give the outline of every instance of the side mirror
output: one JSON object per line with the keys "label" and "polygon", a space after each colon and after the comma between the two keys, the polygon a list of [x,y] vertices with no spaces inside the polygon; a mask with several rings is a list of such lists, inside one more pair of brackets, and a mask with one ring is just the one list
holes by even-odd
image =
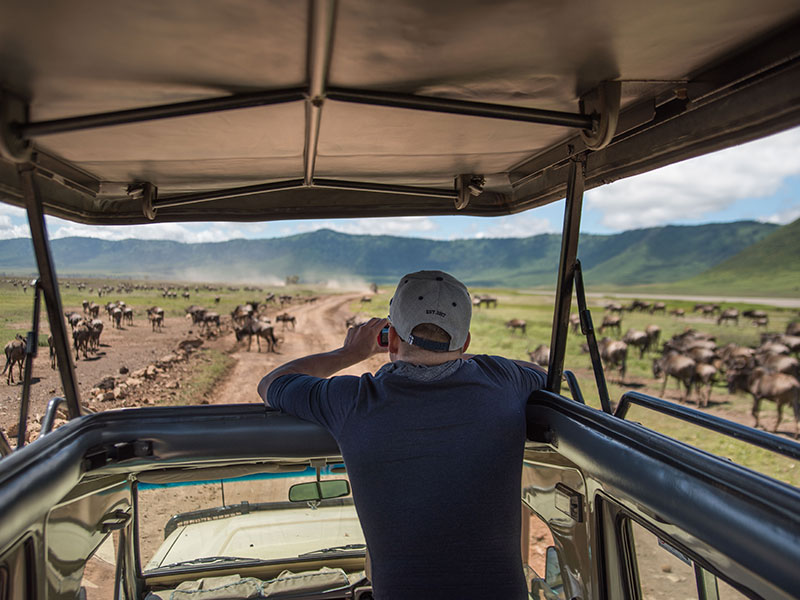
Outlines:
{"label": "side mirror", "polygon": [[562,578],[558,556],[554,546],[548,546],[546,550],[545,577],[545,581],[550,588],[557,588],[562,586]]}
{"label": "side mirror", "polygon": [[319,481],[296,484],[290,487],[289,492],[289,500],[292,502],[318,502],[325,499],[331,499],[346,496],[350,494],[350,488],[348,480],[329,480],[325,481]]}

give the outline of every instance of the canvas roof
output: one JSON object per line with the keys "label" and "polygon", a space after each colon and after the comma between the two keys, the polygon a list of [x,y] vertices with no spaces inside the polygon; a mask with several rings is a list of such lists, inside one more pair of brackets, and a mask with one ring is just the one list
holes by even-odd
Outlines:
{"label": "canvas roof", "polygon": [[[0,0],[0,82],[6,93],[22,99],[28,108],[27,124],[79,116],[251,94],[287,92],[284,102],[53,134],[21,135],[29,142],[46,213],[80,222],[100,224],[146,223],[140,194],[128,192],[132,184],[150,183],[156,188],[156,222],[210,220],[247,221],[314,218],[463,214],[503,216],[564,198],[569,160],[579,155],[586,159],[586,189],[800,124],[800,4],[795,0],[677,0],[666,2],[619,0],[459,2],[346,0],[333,1],[143,0],[135,2]],[[580,128],[438,112],[341,100],[352,92],[377,92],[393,97],[448,99],[581,115],[580,98],[606,81],[620,82],[622,107],[615,137],[606,148],[586,154]],[[16,162],[4,157],[0,161],[0,200],[23,205]],[[459,212],[453,200],[454,177],[483,175],[484,191]],[[169,205],[169,200],[200,192],[222,192],[219,199]]]}

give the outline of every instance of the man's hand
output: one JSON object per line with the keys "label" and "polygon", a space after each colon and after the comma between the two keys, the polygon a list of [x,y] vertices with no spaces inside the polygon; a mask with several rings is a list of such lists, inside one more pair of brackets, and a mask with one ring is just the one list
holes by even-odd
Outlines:
{"label": "man's hand", "polygon": [[388,352],[388,348],[378,345],[378,337],[382,329],[389,324],[388,319],[382,318],[372,318],[363,324],[353,326],[348,329],[341,351],[346,354],[352,354],[355,363],[368,358],[374,354]]}
{"label": "man's hand", "polygon": [[373,318],[365,323],[349,328],[343,344],[341,348],[325,353],[312,355],[296,359],[278,367],[261,379],[258,385],[259,396],[269,405],[267,394],[270,384],[278,377],[289,374],[303,374],[323,378],[329,377],[337,372],[360,362],[375,354],[388,351],[388,349],[378,345],[377,337],[381,329],[388,324],[388,319],[382,318]]}

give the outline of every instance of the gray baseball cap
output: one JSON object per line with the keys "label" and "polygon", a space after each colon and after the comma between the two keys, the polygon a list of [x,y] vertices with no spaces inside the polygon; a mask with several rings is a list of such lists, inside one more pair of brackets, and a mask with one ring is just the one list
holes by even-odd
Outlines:
{"label": "gray baseball cap", "polygon": [[[442,271],[420,271],[403,276],[400,281],[393,297],[390,302],[390,322],[403,341],[432,351],[451,351],[461,349],[466,342],[469,331],[472,308],[471,297],[465,285],[452,276]],[[416,326],[423,323],[430,323],[438,326],[448,333],[451,339],[449,344],[415,338],[411,333]]]}

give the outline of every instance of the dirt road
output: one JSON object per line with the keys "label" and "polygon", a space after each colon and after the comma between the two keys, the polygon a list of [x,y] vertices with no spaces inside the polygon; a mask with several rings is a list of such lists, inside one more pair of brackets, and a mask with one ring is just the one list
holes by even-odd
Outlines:
{"label": "dirt road", "polygon": [[[222,404],[250,402],[261,402],[255,389],[262,376],[280,364],[302,356],[331,350],[340,346],[346,334],[345,320],[353,315],[349,305],[362,297],[363,292],[339,295],[325,296],[314,302],[300,305],[276,312],[288,312],[297,319],[295,330],[276,323],[275,330],[280,342],[276,353],[258,352],[255,339],[249,352],[246,342],[240,344],[231,355],[237,362],[229,376],[217,388],[210,402]],[[375,356],[341,373],[356,375],[369,371],[374,372],[387,361],[385,357]],[[229,348],[236,343],[232,333],[215,342],[221,347]],[[273,310],[267,316],[274,317]]]}

